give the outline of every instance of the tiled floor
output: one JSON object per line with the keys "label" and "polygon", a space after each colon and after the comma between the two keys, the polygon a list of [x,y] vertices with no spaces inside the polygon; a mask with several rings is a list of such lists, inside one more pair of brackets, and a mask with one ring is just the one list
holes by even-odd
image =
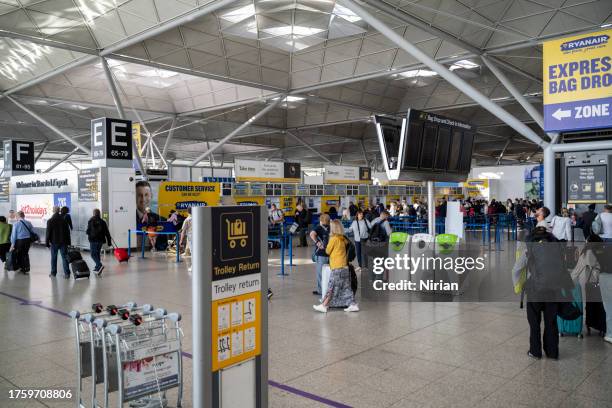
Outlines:
{"label": "tiled floor", "polygon": [[[270,387],[270,407],[326,407],[338,403],[354,407],[612,407],[612,346],[595,337],[561,339],[561,359],[557,361],[533,361],[526,356],[528,327],[524,312],[518,308],[518,303],[390,303],[361,301],[362,312],[351,314],[336,310],[325,315],[312,312],[314,266],[308,261],[310,252],[297,250],[295,268],[287,278],[277,278],[279,259],[271,259],[270,282],[275,294],[269,308],[270,379],[277,385]],[[191,286],[186,263],[176,264],[161,254],[149,255],[147,260],[132,259],[129,264],[120,265],[107,256],[104,278],[79,281],[47,278],[49,253],[40,247],[31,252],[33,266],[30,278],[9,271],[0,273],[0,407],[73,406],[65,402],[8,401],[8,389],[75,386],[74,346],[70,319],[51,310],[87,309],[94,302],[109,304],[133,300],[139,303],[149,303],[183,313],[186,352],[191,350]],[[191,376],[186,374],[185,407],[191,407]],[[191,361],[185,357],[185,373],[191,373]],[[27,304],[15,298],[31,300],[34,304]],[[289,391],[278,388],[283,384]]]}

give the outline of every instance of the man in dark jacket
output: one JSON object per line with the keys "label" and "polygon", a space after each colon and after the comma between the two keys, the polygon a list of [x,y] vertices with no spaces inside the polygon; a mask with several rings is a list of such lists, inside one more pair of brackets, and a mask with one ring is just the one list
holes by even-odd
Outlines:
{"label": "man in dark jacket", "polygon": [[583,212],[581,219],[581,224],[585,240],[591,235],[592,231],[592,224],[598,214],[595,211],[596,204],[590,204],[587,211]]}
{"label": "man in dark jacket", "polygon": [[70,275],[69,263],[67,257],[67,248],[71,243],[70,228],[67,222],[60,214],[60,207],[53,207],[53,216],[47,221],[46,234],[46,246],[51,249],[51,270],[50,277],[55,277],[57,273],[57,251],[61,254],[64,272],[64,278],[69,279]]}
{"label": "man in dark jacket", "polygon": [[295,221],[299,226],[298,232],[299,236],[299,245],[297,246],[304,247],[308,246],[306,239],[306,233],[308,229],[308,209],[304,207],[303,203],[300,203],[296,206],[296,210],[294,216]]}
{"label": "man in dark jacket", "polygon": [[86,231],[90,245],[91,256],[95,264],[93,271],[99,276],[102,272],[104,268],[101,262],[100,255],[102,247],[105,242],[110,246],[112,245],[112,239],[107,224],[101,217],[101,213],[99,209],[93,209],[93,216],[89,219]]}

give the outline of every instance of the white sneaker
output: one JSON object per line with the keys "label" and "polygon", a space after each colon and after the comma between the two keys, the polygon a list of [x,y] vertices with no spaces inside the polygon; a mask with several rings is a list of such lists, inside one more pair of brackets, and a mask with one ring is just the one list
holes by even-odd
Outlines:
{"label": "white sneaker", "polygon": [[356,304],[351,304],[351,305],[343,310],[346,312],[358,312],[360,310],[358,305]]}
{"label": "white sneaker", "polygon": [[604,341],[605,341],[612,344],[612,337],[606,336],[604,337]]}
{"label": "white sneaker", "polygon": [[318,304],[320,305],[313,305],[313,309],[316,311],[323,313],[327,313],[328,309],[327,307],[322,304]]}

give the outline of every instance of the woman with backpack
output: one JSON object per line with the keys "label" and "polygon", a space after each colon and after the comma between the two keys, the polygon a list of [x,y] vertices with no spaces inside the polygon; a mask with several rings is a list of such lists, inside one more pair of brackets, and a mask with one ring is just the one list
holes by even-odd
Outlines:
{"label": "woman with backpack", "polygon": [[86,231],[90,245],[90,251],[92,259],[95,263],[95,266],[93,270],[97,275],[101,275],[104,268],[101,262],[100,256],[102,247],[105,242],[110,246],[112,245],[112,239],[107,224],[101,217],[101,213],[99,209],[93,209],[93,216],[89,219]]}
{"label": "woman with backpack", "polygon": [[351,243],[344,235],[344,229],[340,220],[334,220],[330,222],[330,238],[325,250],[326,253],[329,257],[329,263],[331,271],[327,292],[323,296],[322,304],[312,306],[314,310],[322,313],[326,313],[329,307],[343,307],[348,306],[343,310],[346,312],[358,312],[359,308],[355,300],[351,284],[351,276],[348,264],[348,255],[347,246]]}
{"label": "woman with backpack", "polygon": [[369,237],[370,230],[371,226],[369,221],[365,219],[363,211],[358,210],[356,214],[355,220],[351,223],[350,229],[353,234],[355,245],[356,252],[356,256],[358,261],[358,265],[360,269],[363,265],[362,252],[362,242],[365,243]]}

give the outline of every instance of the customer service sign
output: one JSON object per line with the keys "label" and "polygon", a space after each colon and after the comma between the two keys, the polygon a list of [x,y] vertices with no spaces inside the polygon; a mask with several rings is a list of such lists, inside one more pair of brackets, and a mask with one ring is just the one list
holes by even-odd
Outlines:
{"label": "customer service sign", "polygon": [[543,43],[544,119],[545,131],[558,132],[612,127],[612,29],[574,36]]}

